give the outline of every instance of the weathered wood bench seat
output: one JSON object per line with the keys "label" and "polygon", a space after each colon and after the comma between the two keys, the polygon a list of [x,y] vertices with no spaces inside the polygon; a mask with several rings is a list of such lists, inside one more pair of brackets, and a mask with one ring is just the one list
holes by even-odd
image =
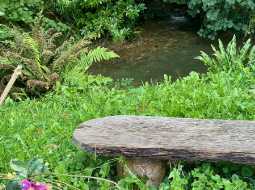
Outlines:
{"label": "weathered wood bench seat", "polygon": [[[116,156],[121,155],[126,157],[134,165],[143,165],[147,168],[146,163],[154,164],[155,168],[162,169],[164,160],[210,161],[228,161],[243,164],[255,164],[255,121],[207,120],[178,118],[135,116],[112,116],[88,121],[82,124],[75,130],[73,138],[75,143],[85,150],[103,155]],[[150,182],[153,184],[159,183],[157,182]]]}

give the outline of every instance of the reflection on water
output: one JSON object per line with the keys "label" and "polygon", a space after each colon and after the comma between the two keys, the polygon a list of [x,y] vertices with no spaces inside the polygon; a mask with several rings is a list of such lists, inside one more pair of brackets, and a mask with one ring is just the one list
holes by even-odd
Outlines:
{"label": "reflection on water", "polygon": [[206,67],[193,58],[199,55],[201,50],[206,52],[210,52],[210,46],[211,42],[200,38],[195,32],[189,31],[177,30],[172,28],[171,24],[156,22],[151,22],[146,24],[142,27],[142,31],[136,40],[119,45],[106,43],[102,46],[106,46],[119,54],[121,58],[113,63],[107,63],[94,65],[91,69],[90,72],[94,74],[100,74],[111,77],[114,79],[129,78],[133,78],[135,82],[148,81],[157,81],[162,80],[164,74],[171,75],[173,79],[176,79],[187,75],[192,71],[200,72],[201,73],[206,71]]}

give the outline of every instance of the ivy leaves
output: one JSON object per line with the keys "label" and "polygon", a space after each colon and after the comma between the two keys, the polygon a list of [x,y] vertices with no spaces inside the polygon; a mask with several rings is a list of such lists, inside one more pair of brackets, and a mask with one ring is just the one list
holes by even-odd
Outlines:
{"label": "ivy leaves", "polygon": [[35,10],[39,11],[43,4],[43,1],[39,0],[29,0],[17,1],[5,0],[7,1],[0,2],[0,18],[1,16],[3,17],[9,21],[14,22],[23,22],[27,24],[33,23],[35,15]]}
{"label": "ivy leaves", "polygon": [[225,31],[229,29],[233,29],[245,33],[249,25],[250,19],[252,14],[255,9],[255,2],[252,0],[241,1],[239,0],[227,0],[223,1],[219,0],[188,0],[188,5],[190,14],[194,16],[202,13],[203,17],[203,24],[199,32],[200,36],[207,37],[214,39],[219,31]]}
{"label": "ivy leaves", "polygon": [[201,27],[198,33],[200,36],[212,39],[215,39],[219,32],[224,31],[231,29],[244,34],[248,33],[250,34],[255,32],[255,25],[252,21],[253,16],[254,18],[255,4],[254,0],[247,0],[243,1],[239,0],[163,0],[163,2],[183,4],[187,4],[188,8],[188,13],[193,17],[197,16],[201,17],[202,21]]}

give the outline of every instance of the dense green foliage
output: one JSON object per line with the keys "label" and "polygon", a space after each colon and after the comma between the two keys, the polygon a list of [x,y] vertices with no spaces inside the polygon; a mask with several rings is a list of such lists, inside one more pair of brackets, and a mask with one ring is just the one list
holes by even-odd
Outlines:
{"label": "dense green foliage", "polygon": [[[79,30],[82,36],[86,36],[91,35],[95,37],[100,37],[103,35],[110,34],[115,41],[123,40],[132,34],[132,29],[136,21],[140,14],[140,12],[144,10],[144,4],[137,3],[133,0],[124,1],[124,0],[111,1],[105,0],[96,0],[90,1],[78,0],[72,1],[66,0],[50,1],[38,0],[36,1],[26,0],[19,2],[21,1],[5,1],[1,3],[0,13],[0,17],[5,18],[6,22],[12,22],[18,24],[23,24],[30,25],[42,10],[42,14],[46,17],[43,18],[45,28],[50,28],[55,27],[58,31],[65,32],[69,29],[68,25]],[[53,13],[54,17],[54,20],[50,19]]]}
{"label": "dense green foliage", "polygon": [[71,63],[74,68],[80,60],[84,66],[88,66],[95,62],[103,61],[118,57],[115,53],[104,48],[99,47],[92,50],[88,48],[90,41],[85,39],[82,39],[76,42],[71,38],[64,40],[61,39],[62,34],[51,29],[44,31],[42,27],[38,24],[33,27],[31,34],[22,32],[18,30],[10,30],[9,33],[13,38],[13,40],[6,40],[1,42],[6,45],[0,51],[0,95],[9,80],[14,69],[19,65],[23,67],[21,76],[12,91],[12,95],[16,94],[19,99],[21,94],[28,95],[39,95],[54,88],[56,82],[60,80],[59,74]]}
{"label": "dense green foliage", "polygon": [[61,0],[54,4],[54,8],[62,17],[73,21],[76,26],[81,30],[82,35],[89,35],[93,34],[94,36],[99,37],[108,33],[117,41],[129,36],[132,32],[132,28],[140,14],[140,12],[144,10],[144,4],[138,4],[133,0],[116,0],[118,1],[100,0],[86,1],[82,0],[72,1]]}
{"label": "dense green foliage", "polygon": [[250,69],[254,70],[255,62],[255,47],[252,45],[251,40],[247,40],[241,48],[239,48],[237,44],[236,37],[234,36],[232,40],[225,49],[224,46],[221,40],[219,40],[219,50],[217,50],[212,44],[212,48],[214,52],[214,57],[211,57],[205,53],[206,52],[201,51],[201,56],[197,57],[202,62],[209,67],[209,69],[215,72],[220,71],[230,72],[230,73],[234,71],[236,72],[240,71],[240,74],[247,69],[249,70]]}
{"label": "dense green foliage", "polygon": [[242,33],[249,33],[249,34],[254,32],[254,28],[251,28],[250,24],[255,25],[250,22],[255,13],[255,2],[252,0],[247,0],[243,1],[237,0],[202,0],[204,1],[198,0],[163,0],[166,2],[172,2],[170,3],[176,2],[182,4],[187,4],[188,8],[189,14],[193,16],[200,15],[202,21],[202,25],[199,34],[204,37],[208,37],[212,39],[215,38],[216,34],[221,31],[225,31],[231,29],[233,29]]}
{"label": "dense green foliage", "polygon": [[[1,119],[0,126],[0,169],[1,173],[11,172],[9,164],[10,159],[29,160],[35,157],[41,158],[48,163],[50,173],[46,176],[41,176],[41,180],[47,181],[64,189],[71,189],[75,187],[79,189],[100,189],[104,190],[113,188],[130,189],[137,185],[141,189],[146,189],[143,182],[139,179],[132,175],[126,178],[118,179],[114,170],[117,160],[109,160],[85,153],[77,149],[72,143],[72,133],[78,124],[89,119],[110,115],[125,114],[170,116],[175,117],[183,117],[229,119],[255,119],[255,99],[253,87],[255,83],[254,68],[245,62],[242,67],[236,67],[237,61],[229,59],[229,67],[238,69],[229,69],[217,62],[219,57],[229,58],[235,51],[237,60],[243,61],[243,49],[247,49],[245,55],[251,55],[249,49],[254,53],[254,47],[244,48],[239,51],[235,46],[234,39],[226,49],[216,50],[216,58],[203,55],[199,58],[212,68],[205,76],[193,73],[183,79],[173,82],[167,75],[162,83],[155,85],[146,84],[138,88],[128,87],[121,89],[108,79],[100,77],[86,75],[80,80],[67,74],[64,75],[66,79],[64,84],[57,87],[56,92],[48,94],[43,99],[29,100],[17,103],[9,99],[4,106],[0,108],[0,115]],[[254,171],[250,167],[225,164],[205,164],[195,163],[191,165],[177,166],[171,170],[169,175],[161,185],[160,190],[183,190],[187,189],[198,190],[218,190],[222,189],[231,190],[237,189],[242,190],[254,189]],[[118,181],[117,185],[104,179]],[[250,42],[247,42],[244,47],[248,47]]]}
{"label": "dense green foliage", "polygon": [[28,24],[33,22],[36,13],[39,12],[43,4],[43,1],[39,0],[24,0],[20,1],[16,0],[15,1],[11,0],[5,0],[0,2],[0,17],[2,17],[6,19],[7,21],[16,22],[20,22]]}
{"label": "dense green foliage", "polygon": [[209,0],[201,2],[196,0],[191,0],[188,5],[192,15],[194,15],[202,11],[203,11],[205,15],[203,19],[204,19],[202,28],[199,33],[203,36],[207,36],[213,38],[215,34],[219,31],[225,31],[229,29],[234,29],[237,31],[246,32],[248,28],[249,21],[251,17],[255,10],[255,2],[252,0],[247,0],[242,2],[241,4],[239,0],[232,1],[232,0],[219,1],[217,0]]}
{"label": "dense green foliage", "polygon": [[[34,1],[28,0],[18,1],[16,0],[12,1],[8,0],[0,3],[0,18],[4,18],[6,23],[12,23],[24,25],[28,25],[31,24],[41,11],[44,16],[43,22],[46,29],[54,27],[59,31],[66,32],[72,28],[83,36],[92,35],[95,37],[99,37],[109,35],[116,41],[121,41],[126,38],[132,36],[134,27],[146,7],[146,1],[142,2],[133,0],[113,0],[92,0],[88,1],[82,0],[66,0],[50,1],[38,0]],[[187,7],[188,14],[189,14],[193,17],[198,17],[201,21],[201,26],[199,33],[201,36],[213,39],[221,31],[233,30],[248,35],[254,34],[254,22],[255,2],[252,0],[239,1],[241,0],[203,0],[161,0],[165,3],[177,3]]]}

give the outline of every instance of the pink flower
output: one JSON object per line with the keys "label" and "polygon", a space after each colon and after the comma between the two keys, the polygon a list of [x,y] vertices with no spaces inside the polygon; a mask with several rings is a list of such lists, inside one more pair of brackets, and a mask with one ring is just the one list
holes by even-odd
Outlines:
{"label": "pink flower", "polygon": [[32,184],[32,182],[28,181],[30,180],[25,179],[23,180],[22,180],[21,184],[22,182],[22,190],[29,190],[31,188]]}
{"label": "pink flower", "polygon": [[48,186],[46,184],[38,183],[33,182],[27,179],[23,179],[21,183],[22,183],[22,190],[50,190]]}

